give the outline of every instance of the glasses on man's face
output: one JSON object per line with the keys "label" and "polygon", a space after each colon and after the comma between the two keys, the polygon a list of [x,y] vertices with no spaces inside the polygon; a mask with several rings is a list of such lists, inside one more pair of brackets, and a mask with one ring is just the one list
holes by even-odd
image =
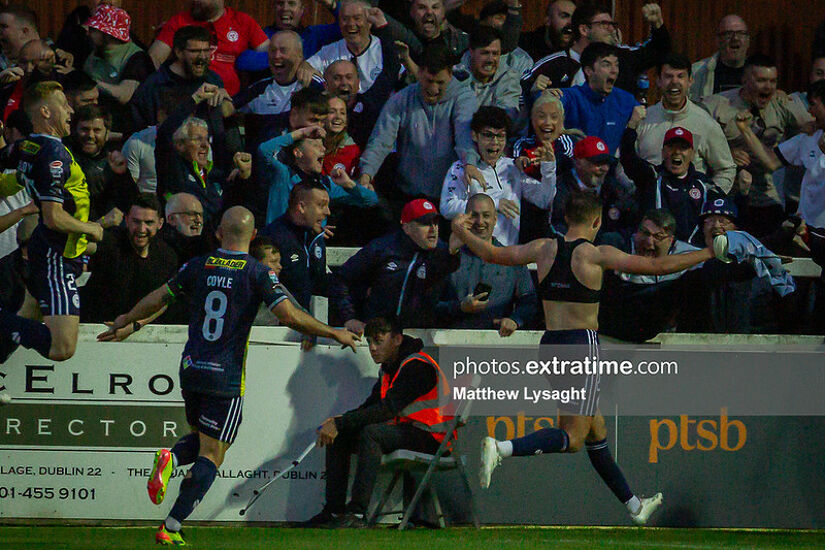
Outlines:
{"label": "glasses on man's face", "polygon": [[619,23],[612,21],[593,21],[589,23],[589,25],[594,26],[610,27],[614,30],[618,30],[619,26]]}
{"label": "glasses on man's face", "polygon": [[488,131],[483,131],[479,134],[484,138],[490,140],[506,141],[507,137],[507,134],[503,132],[501,133],[496,133]]}
{"label": "glasses on man's face", "polygon": [[727,41],[731,40],[735,37],[741,39],[749,37],[750,35],[749,31],[724,31],[718,33],[718,36]]}
{"label": "glasses on man's face", "polygon": [[201,211],[182,211],[178,212],[175,212],[171,214],[178,215],[183,215],[194,218],[198,217],[199,218],[203,218],[203,212]]}
{"label": "glasses on man's face", "polygon": [[648,237],[652,238],[657,242],[661,242],[669,238],[671,236],[667,232],[663,231],[655,233],[651,232],[645,228],[639,228],[639,234],[644,238],[648,238]]}

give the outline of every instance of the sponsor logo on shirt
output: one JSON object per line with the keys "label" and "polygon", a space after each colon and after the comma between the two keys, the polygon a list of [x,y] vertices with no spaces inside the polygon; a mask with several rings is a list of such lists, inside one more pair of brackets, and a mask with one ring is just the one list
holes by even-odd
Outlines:
{"label": "sponsor logo on shirt", "polygon": [[209,256],[205,265],[205,268],[210,269],[219,268],[223,268],[241,270],[246,266],[247,260],[230,259]]}
{"label": "sponsor logo on shirt", "polygon": [[396,262],[392,261],[391,261],[386,265],[386,269],[389,271],[395,271],[398,269],[398,265]]}
{"label": "sponsor logo on shirt", "polygon": [[300,258],[298,254],[296,253],[297,254],[292,254],[290,257],[290,261],[292,262],[296,262],[300,260]]}

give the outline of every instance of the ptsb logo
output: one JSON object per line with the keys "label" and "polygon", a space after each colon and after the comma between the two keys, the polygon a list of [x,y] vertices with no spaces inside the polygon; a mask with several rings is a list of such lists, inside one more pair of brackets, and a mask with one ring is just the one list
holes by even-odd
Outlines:
{"label": "ptsb logo", "polygon": [[699,420],[692,419],[687,415],[680,415],[678,424],[672,419],[650,419],[649,424],[650,432],[649,463],[658,463],[660,452],[669,451],[675,447],[678,442],[680,448],[684,451],[701,451],[708,452],[720,448],[725,451],[739,451],[745,446],[747,439],[747,428],[741,420],[728,420],[727,408],[722,408],[719,421],[709,419]]}

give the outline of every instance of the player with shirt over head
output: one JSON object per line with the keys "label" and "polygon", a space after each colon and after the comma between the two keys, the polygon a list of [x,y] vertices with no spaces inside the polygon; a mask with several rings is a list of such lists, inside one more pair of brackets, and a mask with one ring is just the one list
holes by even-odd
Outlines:
{"label": "player with shirt over head", "polygon": [[[661,257],[649,257],[629,255],[611,246],[595,246],[592,242],[601,227],[602,203],[596,193],[576,192],[569,196],[565,205],[565,215],[569,229],[565,235],[535,240],[520,246],[496,247],[474,235],[469,229],[469,215],[459,215],[452,222],[453,231],[482,261],[503,265],[520,265],[537,264],[538,292],[543,302],[547,329],[541,341],[541,345],[574,345],[587,346],[589,357],[598,357],[598,312],[604,271],[608,269],[625,273],[660,275],[680,271],[715,257],[713,251],[708,249]],[[500,464],[502,458],[513,456],[528,456],[544,453],[575,453],[585,445],[592,465],[619,500],[625,504],[635,524],[645,524],[650,516],[662,503],[661,492],[650,498],[640,498],[634,495],[608,448],[605,422],[598,408],[599,390],[599,377],[598,373],[565,378],[564,386],[588,389],[583,398],[559,404],[559,427],[542,429],[523,437],[501,442],[487,436],[482,442],[480,478],[482,488],[488,488],[493,469]]]}
{"label": "player with shirt over head", "polygon": [[187,343],[182,354],[180,376],[187,418],[193,432],[181,438],[170,450],[162,449],[157,452],[147,486],[150,498],[157,505],[163,501],[169,479],[175,467],[195,463],[182,482],[179,495],[167,518],[156,533],[156,543],[167,545],[183,545],[184,541],[180,533],[181,524],[202,500],[215,478],[227,450],[234,440],[241,422],[245,379],[245,357],[251,327],[262,301],[278,317],[281,323],[307,334],[331,338],[353,349],[358,336],[346,330],[329,327],[300,310],[290,302],[275,273],[248,254],[250,243],[256,233],[253,214],[245,208],[237,206],[225,211],[216,233],[222,247],[218,251],[191,260],[167,283],[146,296],[129,312],[118,317],[106,332],[97,336],[100,341],[117,340],[117,331],[148,317],[181,294],[188,295],[192,306]]}
{"label": "player with shirt over head", "polygon": [[42,215],[28,245],[30,292],[38,302],[43,316],[43,323],[0,310],[0,364],[20,345],[33,349],[50,360],[63,361],[74,356],[78,335],[80,303],[76,282],[82,271],[81,256],[86,252],[88,241],[99,241],[104,237],[101,223],[88,221],[90,200],[85,174],[60,139],[69,135],[72,110],[59,82],[45,81],[33,85],[24,92],[23,106],[32,123],[33,134],[16,144],[18,157],[17,181],[28,189]]}

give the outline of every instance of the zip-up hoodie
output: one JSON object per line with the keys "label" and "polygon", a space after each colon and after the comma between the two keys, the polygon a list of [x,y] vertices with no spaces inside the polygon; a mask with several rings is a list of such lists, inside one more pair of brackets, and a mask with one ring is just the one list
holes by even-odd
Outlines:
{"label": "zip-up hoodie", "polygon": [[520,74],[510,68],[500,60],[496,73],[488,83],[480,83],[473,75],[470,68],[471,64],[471,56],[468,50],[462,57],[461,63],[454,68],[454,75],[459,81],[468,85],[476,95],[479,106],[495,106],[504,109],[513,121],[518,118],[521,95]]}
{"label": "zip-up hoodie", "polygon": [[440,241],[435,249],[423,250],[401,230],[390,234],[372,241],[362,248],[339,269],[330,282],[330,304],[337,308],[343,321],[358,319],[365,322],[375,317],[396,317],[404,328],[432,326],[433,314],[447,276],[459,268],[461,256],[450,254],[446,243]]}
{"label": "zip-up hoodie", "polygon": [[399,154],[398,183],[400,190],[409,195],[424,195],[434,200],[440,196],[443,178],[452,163],[458,160],[475,164],[478,158],[470,133],[470,122],[479,105],[474,93],[468,86],[452,78],[442,98],[434,105],[424,103],[419,83],[408,86],[389,99],[383,108],[360,161],[361,173],[374,177],[389,153],[395,148]]}

